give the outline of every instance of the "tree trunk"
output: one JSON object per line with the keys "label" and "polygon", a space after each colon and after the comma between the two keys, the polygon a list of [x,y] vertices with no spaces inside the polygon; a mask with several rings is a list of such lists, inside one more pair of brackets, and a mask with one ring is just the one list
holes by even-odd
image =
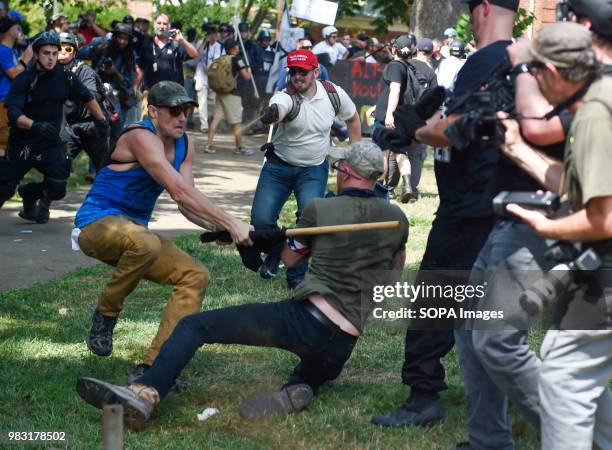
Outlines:
{"label": "tree trunk", "polygon": [[268,12],[268,8],[263,8],[258,10],[253,20],[250,28],[253,39],[256,39],[256,34],[266,16]]}
{"label": "tree trunk", "polygon": [[432,38],[441,38],[446,27],[454,27],[457,18],[462,11],[466,10],[465,5],[457,1],[441,0],[414,0],[411,17],[411,31],[419,38],[425,37]]}

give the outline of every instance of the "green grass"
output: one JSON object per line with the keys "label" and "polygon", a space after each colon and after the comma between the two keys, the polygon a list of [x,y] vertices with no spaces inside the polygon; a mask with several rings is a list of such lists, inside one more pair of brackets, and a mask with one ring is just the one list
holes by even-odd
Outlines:
{"label": "green grass", "polygon": [[[243,449],[286,448],[349,449],[447,449],[466,438],[466,411],[463,395],[463,385],[455,354],[451,353],[444,361],[449,389],[442,394],[446,410],[446,422],[427,430],[417,428],[381,429],[368,424],[372,415],[389,411],[406,399],[407,389],[400,381],[405,324],[386,327],[371,327],[360,339],[342,375],[325,388],[305,412],[287,416],[275,416],[258,423],[245,422],[238,414],[238,406],[245,397],[259,390],[278,387],[286,380],[297,361],[296,356],[280,350],[234,346],[209,345],[200,350],[181,376],[191,387],[190,391],[170,395],[157,411],[149,426],[143,432],[125,431],[125,444],[128,449],[238,448]],[[101,413],[80,400],[74,388],[77,377],[90,376],[122,384],[131,368],[141,360],[157,328],[160,314],[172,289],[144,281],[127,300],[115,333],[115,350],[110,358],[94,357],[84,344],[97,296],[110,276],[111,268],[100,264],[29,288],[0,293],[0,371],[2,378],[0,393],[0,431],[61,430],[68,434],[66,445],[52,444],[54,448],[96,449],[101,447]],[[258,301],[275,301],[289,296],[282,275],[272,282],[265,282],[242,267],[238,256],[230,246],[200,245],[195,236],[177,239],[179,246],[198,258],[211,270],[213,277],[204,301],[204,309]],[[421,190],[431,195],[416,203],[403,207],[411,221],[407,268],[415,268],[421,258],[437,202],[430,157],[425,172]],[[536,433],[513,414],[518,449],[538,449]],[[207,407],[217,407],[221,414],[199,423],[195,415]],[[287,226],[294,221],[295,203],[290,203],[280,219]],[[59,315],[60,307],[69,309],[66,315]]]}

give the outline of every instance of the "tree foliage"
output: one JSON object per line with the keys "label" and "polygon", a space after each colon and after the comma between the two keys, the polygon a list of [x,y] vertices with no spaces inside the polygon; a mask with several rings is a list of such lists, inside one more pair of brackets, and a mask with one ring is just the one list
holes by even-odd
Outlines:
{"label": "tree foliage", "polygon": [[398,22],[409,25],[410,23],[411,8],[415,0],[373,0],[373,4],[375,15],[371,23],[375,26],[375,31],[379,33],[387,33],[389,26],[396,22]]}
{"label": "tree foliage", "polygon": [[[529,12],[523,8],[519,8],[516,14],[513,30],[513,38],[520,38],[534,22],[536,18],[534,14]],[[471,26],[470,14],[464,11],[459,17],[456,23],[455,27],[458,33],[458,37],[466,42],[472,42],[474,39],[473,33]]]}

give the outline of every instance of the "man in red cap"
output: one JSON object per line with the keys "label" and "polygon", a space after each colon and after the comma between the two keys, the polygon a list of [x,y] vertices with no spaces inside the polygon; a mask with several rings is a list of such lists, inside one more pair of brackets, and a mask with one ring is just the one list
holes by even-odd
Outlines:
{"label": "man in red cap", "polygon": [[[266,160],[260,175],[251,212],[251,221],[256,229],[275,229],[280,211],[293,191],[298,203],[298,219],[306,205],[314,198],[323,197],[326,187],[328,175],[328,164],[326,158],[330,148],[330,130],[336,117],[347,122],[350,142],[359,141],[361,136],[360,120],[354,103],[342,88],[327,81],[317,80],[319,69],[317,56],[309,50],[296,50],[288,54],[287,64],[290,80],[285,90],[276,93],[271,99],[261,119],[265,125],[278,124],[266,153]],[[276,274],[280,260],[281,248],[270,250],[260,270],[261,276],[266,279],[273,278]],[[287,281],[290,288],[294,288],[302,282],[307,266],[305,262],[287,272]]]}

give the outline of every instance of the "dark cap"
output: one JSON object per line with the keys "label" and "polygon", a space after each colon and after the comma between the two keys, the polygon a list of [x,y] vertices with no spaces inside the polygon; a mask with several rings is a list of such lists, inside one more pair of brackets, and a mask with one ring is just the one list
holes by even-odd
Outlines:
{"label": "dark cap", "polygon": [[417,45],[418,50],[424,52],[433,52],[433,42],[431,39],[427,38],[423,38],[418,40]]}
{"label": "dark cap", "polygon": [[197,106],[197,102],[190,97],[183,86],[173,81],[160,81],[152,87],[148,95],[148,103],[154,106],[165,107],[171,107],[190,104]]}
{"label": "dark cap", "polygon": [[581,25],[571,22],[559,22],[550,24],[541,28],[538,34],[528,46],[522,48],[518,55],[518,60],[522,63],[530,63],[536,61],[543,63],[549,63],[558,68],[569,68],[574,66],[579,56],[583,53],[592,51],[592,37],[591,32]]}
{"label": "dark cap", "polygon": [[357,39],[363,42],[366,42],[369,38],[367,34],[363,33],[359,33],[357,36]]}
{"label": "dark cap", "polygon": [[113,33],[114,35],[123,34],[128,36],[129,37],[133,37],[133,31],[131,26],[125,23],[117,23],[113,29]]}
{"label": "dark cap", "polygon": [[[488,0],[492,4],[498,6],[517,12],[519,7],[519,0]],[[468,3],[470,8],[473,9],[485,0],[460,0],[461,3]]]}
{"label": "dark cap", "polygon": [[407,55],[411,54],[413,45],[416,45],[416,39],[414,35],[410,34],[408,35],[403,35],[395,39],[394,46],[401,54]]}
{"label": "dark cap", "polygon": [[232,48],[240,45],[238,41],[234,39],[229,39],[225,41],[224,46],[227,53],[231,48]]}
{"label": "dark cap", "polygon": [[134,23],[134,19],[133,16],[129,15],[127,15],[123,17],[122,22],[125,24],[132,24]]}
{"label": "dark cap", "polygon": [[241,32],[248,32],[249,30],[249,24],[246,22],[240,22],[238,25],[238,31]]}
{"label": "dark cap", "polygon": [[11,18],[7,17],[4,17],[0,18],[0,33],[4,33],[8,31],[15,25],[19,24],[19,22]]}

